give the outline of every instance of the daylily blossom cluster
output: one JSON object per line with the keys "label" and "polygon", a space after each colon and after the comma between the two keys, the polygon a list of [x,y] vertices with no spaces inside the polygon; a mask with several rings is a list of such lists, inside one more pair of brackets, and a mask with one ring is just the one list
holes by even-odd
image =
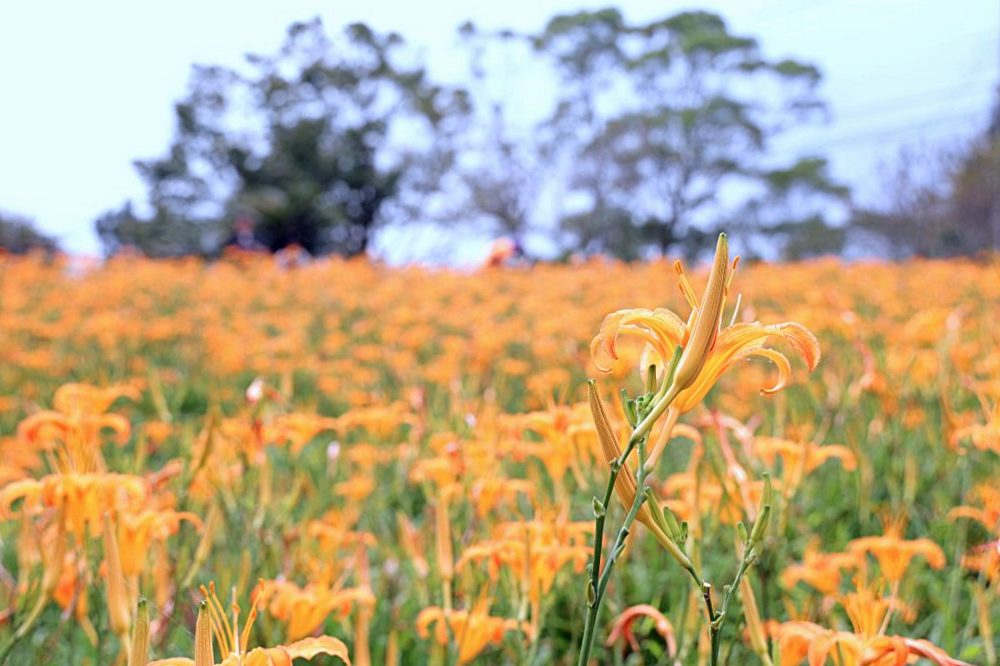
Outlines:
{"label": "daylily blossom cluster", "polygon": [[[566,664],[578,660],[599,511],[605,512],[602,571],[624,514],[648,488],[608,584],[589,663],[710,664],[713,626],[681,559],[713,586],[708,596],[716,613],[729,598],[721,631],[730,664],[997,664],[1000,504],[998,493],[1000,342],[993,323],[1000,306],[1000,267],[963,261],[843,264],[825,259],[794,264],[736,263],[725,249],[702,271],[663,261],[627,265],[602,259],[474,271],[391,268],[369,262],[326,260],[288,270],[261,258],[158,262],[124,258],[85,267],[33,257],[0,258],[0,663],[258,665],[262,664]],[[607,506],[593,504],[638,424],[621,389],[651,415],[642,467],[634,452],[624,461]],[[725,588],[751,549],[754,561],[731,594]]]}

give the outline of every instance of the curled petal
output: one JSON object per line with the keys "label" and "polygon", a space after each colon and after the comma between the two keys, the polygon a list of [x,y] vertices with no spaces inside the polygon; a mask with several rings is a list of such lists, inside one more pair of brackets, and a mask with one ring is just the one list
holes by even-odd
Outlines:
{"label": "curled petal", "polygon": [[638,652],[640,647],[632,629],[632,624],[641,617],[646,616],[655,620],[655,629],[666,642],[668,654],[672,657],[676,655],[677,647],[673,627],[667,618],[656,608],[647,604],[640,604],[627,609],[617,617],[606,642],[608,646],[614,645],[617,641],[623,638],[628,642],[634,652]]}
{"label": "curled petal", "polygon": [[809,646],[808,653],[808,666],[824,666],[831,654],[844,656],[845,663],[861,663],[864,647],[862,639],[853,634],[841,632],[818,636]]}
{"label": "curled petal", "polygon": [[430,607],[422,610],[418,615],[416,621],[416,628],[418,636],[425,639],[429,637],[429,629],[431,625],[435,625],[435,639],[440,643],[446,643],[448,639],[447,628],[444,624],[445,616],[443,609],[436,607]]}
{"label": "curled petal", "polygon": [[11,518],[11,505],[19,499],[24,498],[29,502],[39,497],[43,488],[40,481],[33,479],[25,479],[11,483],[0,489],[0,517],[5,518]]}
{"label": "curled petal", "polygon": [[320,654],[330,655],[339,658],[346,664],[351,665],[347,647],[341,640],[328,636],[322,636],[313,638],[307,638],[293,643],[280,649],[286,652],[291,659],[297,659],[301,658],[309,660]]}
{"label": "curled petal", "polygon": [[790,344],[806,363],[810,372],[816,368],[821,358],[821,351],[818,340],[813,333],[803,326],[795,322],[785,322],[771,327]]}
{"label": "curled petal", "polygon": [[844,470],[849,471],[856,469],[857,462],[854,453],[848,448],[842,445],[832,444],[813,449],[812,455],[815,456],[815,467],[832,458],[837,458]]}
{"label": "curled petal", "polygon": [[761,393],[765,395],[770,395],[779,391],[785,387],[791,375],[791,367],[787,358],[781,353],[775,350],[768,348],[761,348],[748,353],[748,356],[759,356],[767,359],[771,361],[777,366],[778,372],[778,377],[774,385],[761,389]]}
{"label": "curled petal", "polygon": [[610,371],[610,367],[602,365],[601,355],[614,360],[618,358],[616,348],[618,337],[623,334],[636,336],[650,344],[662,359],[670,359],[674,347],[682,343],[686,334],[686,325],[677,315],[666,309],[651,310],[642,308],[615,311],[606,316],[597,335],[591,343],[591,354],[598,369],[604,372]]}
{"label": "curled petal", "polygon": [[934,664],[938,666],[971,666],[971,664],[951,657],[943,650],[925,640],[917,640],[906,638],[902,639],[909,654],[920,656],[929,660]]}
{"label": "curled petal", "polygon": [[946,564],[946,557],[944,552],[939,545],[930,539],[924,538],[919,538],[911,542],[913,550],[916,553],[924,556],[931,567],[938,570],[943,568]]}
{"label": "curled petal", "polygon": [[28,416],[19,423],[17,433],[19,439],[34,444],[40,443],[45,444],[56,438],[65,439],[66,435],[73,427],[65,415],[55,411],[43,410]]}
{"label": "curled petal", "polygon": [[960,506],[952,509],[947,514],[949,519],[953,519],[963,517],[978,521],[988,529],[992,529],[993,525],[989,521],[987,512],[978,508],[967,506]]}
{"label": "curled petal", "polygon": [[126,397],[134,401],[139,400],[141,396],[139,392],[135,387],[128,385],[120,385],[103,388],[85,384],[70,383],[63,385],[57,389],[53,397],[53,404],[56,410],[65,414],[81,413],[98,414],[106,412],[113,402],[121,397]]}

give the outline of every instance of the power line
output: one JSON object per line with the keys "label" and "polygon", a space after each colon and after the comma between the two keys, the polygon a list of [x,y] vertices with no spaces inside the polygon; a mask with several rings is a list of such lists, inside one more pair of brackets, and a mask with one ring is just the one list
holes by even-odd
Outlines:
{"label": "power line", "polygon": [[991,74],[988,80],[978,77],[957,85],[877,100],[869,103],[852,107],[847,107],[840,112],[834,107],[833,114],[839,120],[856,116],[876,114],[886,111],[894,111],[900,108],[910,108],[913,102],[928,98],[944,102],[951,102],[963,98],[971,93],[978,95],[986,93],[992,94],[994,90],[993,82],[995,77]]}
{"label": "power line", "polygon": [[791,145],[787,147],[803,152],[825,152],[831,149],[858,143],[868,142],[923,130],[925,131],[941,125],[963,123],[965,129],[969,129],[967,123],[979,121],[985,125],[986,120],[984,111],[977,111],[951,115],[898,127],[860,133],[848,134],[815,143],[798,146]]}

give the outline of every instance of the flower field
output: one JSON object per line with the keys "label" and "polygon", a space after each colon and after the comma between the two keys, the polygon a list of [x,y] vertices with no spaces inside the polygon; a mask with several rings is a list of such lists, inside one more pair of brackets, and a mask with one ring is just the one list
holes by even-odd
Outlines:
{"label": "flower field", "polygon": [[291,270],[260,257],[232,257],[214,264],[123,259],[88,268],[30,258],[0,259],[0,654],[9,664],[286,664],[299,657],[317,664],[901,664],[997,664],[1000,625],[1000,266],[965,262],[755,264],[738,266],[717,255],[715,269],[680,273],[668,262],[627,265],[603,261],[457,272],[327,260]]}

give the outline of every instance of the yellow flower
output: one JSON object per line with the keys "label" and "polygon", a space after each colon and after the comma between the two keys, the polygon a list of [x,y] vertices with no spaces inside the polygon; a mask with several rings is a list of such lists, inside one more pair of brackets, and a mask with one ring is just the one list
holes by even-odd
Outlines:
{"label": "yellow flower", "polygon": [[[696,301],[694,291],[679,261],[675,264],[681,291],[693,311],[686,323],[669,309],[625,309],[607,315],[591,345],[591,352],[599,369],[607,371],[600,357],[617,359],[616,344],[620,335],[632,335],[648,343],[658,365],[662,367],[669,362],[677,346],[683,349],[672,386],[677,393],[670,406],[679,413],[688,411],[701,402],[723,373],[738,362],[753,356],[765,357],[777,366],[779,375],[775,384],[762,390],[765,395],[777,392],[785,386],[791,373],[790,363],[783,354],[764,345],[768,340],[777,337],[788,341],[806,362],[811,372],[818,364],[821,354],[818,342],[813,334],[803,326],[794,322],[765,325],[757,322],[732,324],[722,329],[721,317],[727,291],[738,262],[738,257],[730,268],[727,262],[727,248],[723,235],[720,240],[708,287],[701,304]],[[663,386],[660,393],[666,393],[671,387]]]}
{"label": "yellow flower", "polygon": [[871,586],[859,580],[858,590],[841,598],[841,603],[850,621],[853,631],[834,631],[809,622],[795,621],[772,625],[770,632],[780,646],[781,666],[798,666],[806,658],[810,665],[822,666],[831,662],[840,666],[893,666],[910,663],[913,658],[924,658],[939,666],[970,666],[965,662],[951,657],[942,649],[925,640],[884,635],[886,615],[890,609],[901,604],[897,600],[884,598]]}
{"label": "yellow flower", "polygon": [[490,644],[501,643],[506,632],[513,630],[524,630],[524,624],[514,620],[489,615],[491,600],[487,597],[482,597],[476,604],[472,611],[443,609],[438,607],[429,607],[422,610],[416,620],[417,634],[423,638],[429,638],[430,628],[434,624],[434,640],[440,645],[447,645],[453,636],[458,643],[458,664],[470,663]]}
{"label": "yellow flower", "polygon": [[616,617],[611,631],[606,640],[606,646],[612,646],[618,642],[627,642],[633,652],[640,653],[640,645],[634,634],[632,626],[635,621],[643,617],[648,617],[654,620],[654,629],[665,641],[668,655],[673,658],[677,652],[677,647],[674,629],[669,620],[656,608],[646,603],[629,607]]}
{"label": "yellow flower", "polygon": [[920,555],[926,559],[933,569],[942,569],[946,563],[946,558],[942,549],[932,540],[925,538],[910,540],[903,539],[906,523],[905,518],[901,517],[894,520],[887,520],[884,529],[884,535],[864,537],[852,540],[849,544],[849,550],[862,556],[866,553],[871,553],[878,561],[881,573],[889,581],[895,583],[901,580],[914,556]]}
{"label": "yellow flower", "polygon": [[126,653],[130,646],[128,639],[131,623],[128,596],[118,546],[110,516],[107,512],[102,516],[105,559],[107,566],[107,592],[110,629],[120,638],[122,648]]}
{"label": "yellow flower", "polygon": [[819,551],[816,542],[814,541],[807,545],[801,564],[790,564],[782,573],[781,578],[782,584],[787,588],[791,588],[801,581],[808,584],[825,595],[834,595],[840,587],[842,570],[856,568],[861,560],[861,556],[853,552],[841,553],[824,553]]}
{"label": "yellow flower", "polygon": [[150,494],[149,485],[146,479],[132,475],[112,474],[68,474],[51,474],[39,479],[25,479],[8,484],[0,492],[0,519],[10,518],[12,514],[11,505],[19,499],[25,499],[20,510],[29,515],[33,515],[45,509],[54,509],[65,512],[68,531],[81,539],[88,531],[95,536],[99,533],[102,514],[106,512],[120,510],[133,511],[147,501]]}
{"label": "yellow flower", "polygon": [[345,617],[355,605],[365,608],[374,608],[375,598],[371,590],[364,586],[342,589],[336,589],[313,581],[302,587],[289,581],[267,580],[259,583],[260,604],[266,604],[271,616],[285,623],[289,640],[296,640],[308,636],[319,629],[330,614],[336,612]]}
{"label": "yellow flower", "polygon": [[[338,639],[328,636],[308,638],[294,642],[289,645],[248,650],[248,644],[253,625],[256,619],[260,600],[260,591],[254,595],[246,622],[241,631],[239,625],[239,608],[234,599],[231,605],[232,622],[216,596],[213,582],[207,589],[202,585],[201,590],[205,598],[198,615],[195,638],[195,659],[183,658],[171,658],[150,662],[149,666],[291,666],[294,659],[311,659],[320,654],[337,657],[350,666],[347,646]],[[212,637],[223,658],[221,662],[215,662],[211,645]]]}

